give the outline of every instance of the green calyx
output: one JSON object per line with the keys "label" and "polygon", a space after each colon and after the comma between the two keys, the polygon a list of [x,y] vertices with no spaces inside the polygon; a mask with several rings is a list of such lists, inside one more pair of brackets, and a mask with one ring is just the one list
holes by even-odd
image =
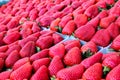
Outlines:
{"label": "green calyx", "polygon": [[87,51],[83,52],[83,58],[87,58],[93,55],[93,53],[89,48]]}
{"label": "green calyx", "polygon": [[104,66],[103,69],[103,75],[107,75],[108,72],[110,72],[110,68],[106,66]]}

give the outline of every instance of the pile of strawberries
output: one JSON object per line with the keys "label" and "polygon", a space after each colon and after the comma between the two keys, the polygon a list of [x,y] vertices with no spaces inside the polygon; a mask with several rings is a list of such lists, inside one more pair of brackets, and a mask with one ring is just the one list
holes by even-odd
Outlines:
{"label": "pile of strawberries", "polygon": [[[8,3],[0,7],[0,80],[120,80],[120,52],[119,54],[120,48],[120,0],[11,0]],[[104,50],[109,51],[104,53]]]}

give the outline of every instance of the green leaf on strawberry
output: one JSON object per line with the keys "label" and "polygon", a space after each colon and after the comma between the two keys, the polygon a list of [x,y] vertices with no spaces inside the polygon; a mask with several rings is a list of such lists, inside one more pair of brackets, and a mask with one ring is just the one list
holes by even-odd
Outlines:
{"label": "green leaf on strawberry", "polygon": [[93,55],[93,51],[92,53],[90,49],[86,50],[88,51],[83,52],[83,58],[87,58]]}
{"label": "green leaf on strawberry", "polygon": [[103,69],[103,76],[105,76],[110,72],[110,68],[106,66],[104,66]]}
{"label": "green leaf on strawberry", "polygon": [[51,80],[55,80],[56,78],[57,77],[53,76],[49,79]]}
{"label": "green leaf on strawberry", "polygon": [[36,46],[36,51],[39,52],[40,50],[40,48]]}

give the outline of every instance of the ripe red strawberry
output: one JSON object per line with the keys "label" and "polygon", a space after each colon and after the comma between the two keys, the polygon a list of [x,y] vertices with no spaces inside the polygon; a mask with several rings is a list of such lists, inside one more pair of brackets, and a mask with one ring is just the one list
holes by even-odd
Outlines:
{"label": "ripe red strawberry", "polygon": [[74,8],[73,10],[72,6],[68,6],[66,7],[61,11],[66,15],[73,12]]}
{"label": "ripe red strawberry", "polygon": [[43,58],[41,59],[35,60],[32,65],[35,71],[37,71],[40,67],[44,65],[47,66],[49,65],[50,61],[50,59],[48,58]]}
{"label": "ripe red strawberry", "polygon": [[43,49],[43,50],[37,53],[32,55],[30,58],[31,61],[33,61],[43,58],[48,57],[49,53],[49,49]]}
{"label": "ripe red strawberry", "polygon": [[63,37],[61,35],[54,33],[52,36],[54,40],[54,44],[56,44],[63,40]]}
{"label": "ripe red strawberry", "polygon": [[5,44],[3,40],[5,35],[6,35],[6,34],[5,30],[4,32],[1,32],[0,35],[0,46],[3,46]]}
{"label": "ripe red strawberry", "polygon": [[13,65],[13,69],[16,70],[17,69],[26,63],[30,62],[30,59],[27,57],[20,59],[14,63],[16,64]]}
{"label": "ripe red strawberry", "polygon": [[104,1],[109,5],[111,5],[115,3],[115,0],[108,0],[110,1],[106,0]]}
{"label": "ripe red strawberry", "polygon": [[3,40],[6,44],[10,44],[20,39],[20,33],[16,31],[14,32],[13,32],[7,35],[3,38]]}
{"label": "ripe red strawberry", "polygon": [[82,59],[81,58],[81,52],[79,48],[77,47],[73,47],[75,48],[70,49],[67,54],[66,54],[64,58],[64,62],[67,66],[71,66],[77,64],[79,64],[80,63]]}
{"label": "ripe red strawberry", "polygon": [[83,73],[84,73],[84,65],[83,67],[80,63],[79,65],[75,65],[71,67],[67,68],[65,68],[61,70],[57,73],[57,78],[59,78],[61,80],[76,80],[81,78]]}
{"label": "ripe red strawberry", "polygon": [[120,43],[120,35],[118,35],[113,41],[110,47],[114,49],[115,50],[120,50],[119,41]]}
{"label": "ripe red strawberry", "polygon": [[19,45],[14,45],[10,47],[9,47],[7,51],[5,52],[8,56],[12,51],[17,50],[19,52],[21,48]]}
{"label": "ripe red strawberry", "polygon": [[80,14],[83,14],[85,10],[80,6],[78,8],[73,11],[73,16],[76,16]]}
{"label": "ripe red strawberry", "polygon": [[65,26],[62,31],[63,34],[70,35],[73,33],[76,28],[75,22],[72,20],[70,20]]}
{"label": "ripe red strawberry", "polygon": [[118,65],[119,63],[120,65],[120,56],[116,55],[112,55],[107,57],[103,60],[102,65],[105,66],[106,66],[110,68],[111,69],[112,69]]}
{"label": "ripe red strawberry", "polygon": [[35,43],[32,41],[27,42],[24,46],[25,47],[21,47],[23,48],[20,50],[20,56],[23,57],[28,57],[32,56],[35,52]]}
{"label": "ripe red strawberry", "polygon": [[74,21],[76,24],[78,28],[86,24],[88,20],[87,16],[84,14],[79,14],[74,16]]}
{"label": "ripe red strawberry", "polygon": [[8,16],[0,23],[6,25],[10,22],[10,21],[12,18],[12,16]]}
{"label": "ripe red strawberry", "polygon": [[95,30],[92,25],[88,24],[83,26],[82,26],[78,28],[75,32],[75,36],[82,40],[88,41],[92,38],[95,33]]}
{"label": "ripe red strawberry", "polygon": [[7,53],[6,55],[5,52],[0,52],[0,58],[4,59],[4,61],[7,57]]}
{"label": "ripe red strawberry", "polygon": [[110,36],[108,32],[104,29],[100,29],[102,30],[97,31],[95,35],[92,37],[91,41],[92,41],[97,45],[105,47],[106,46],[110,43]]}
{"label": "ripe red strawberry", "polygon": [[109,33],[110,37],[113,39],[117,37],[119,35],[120,31],[118,30],[120,30],[118,25],[114,24],[116,23],[111,23],[109,27],[106,29]]}
{"label": "ripe red strawberry", "polygon": [[52,46],[54,42],[54,39],[50,36],[45,36],[43,37],[39,37],[39,38],[36,43],[37,46],[41,48],[39,49],[44,49],[48,48]]}
{"label": "ripe red strawberry", "polygon": [[90,41],[91,42],[88,42],[84,45],[81,47],[81,51],[84,52],[88,51],[90,49],[91,52],[96,53],[98,50],[97,46],[94,42]]}
{"label": "ripe red strawberry", "polygon": [[28,37],[23,39],[19,41],[19,44],[22,48],[27,42],[31,41],[35,42],[37,39],[37,37],[33,36],[28,36]]}
{"label": "ripe red strawberry", "polygon": [[119,56],[120,54],[119,52],[110,52],[106,54],[103,54],[102,61],[106,58],[110,56],[117,55],[115,56]]}
{"label": "ripe red strawberry", "polygon": [[45,36],[52,36],[52,34],[56,32],[49,30],[43,30],[41,31],[40,32],[40,33],[42,37]]}
{"label": "ripe red strawberry", "polygon": [[[6,59],[5,62],[6,67],[8,67],[8,68],[13,66],[16,61],[20,59],[20,56],[18,51],[17,50],[13,50],[15,51],[12,51]],[[13,57],[14,57],[14,58],[13,59]]]}
{"label": "ripe red strawberry", "polygon": [[10,70],[8,71],[4,71],[0,73],[0,80],[4,80],[9,79],[10,75],[12,71]]}
{"label": "ripe red strawberry", "polygon": [[105,10],[101,11],[96,17],[100,18],[100,19],[104,18],[108,16],[108,12]]}
{"label": "ripe red strawberry", "polygon": [[45,67],[44,65],[40,67],[31,78],[30,80],[49,80],[48,70],[46,66]]}
{"label": "ripe red strawberry", "polygon": [[69,40],[65,42],[64,41],[65,46],[65,50],[68,51],[74,47],[76,47],[80,48],[81,46],[80,41],[78,40]]}
{"label": "ripe red strawberry", "polygon": [[33,29],[27,28],[22,28],[22,31],[21,29],[20,33],[22,37],[22,38],[26,38],[27,37],[33,33],[32,30]]}
{"label": "ripe red strawberry", "polygon": [[65,14],[64,12],[55,12],[52,16],[54,19],[61,18],[66,15]]}
{"label": "ripe red strawberry", "polygon": [[82,75],[83,80],[101,80],[102,78],[102,64],[101,63],[97,63],[91,66],[84,72],[83,77]]}
{"label": "ripe red strawberry", "polygon": [[59,27],[64,28],[68,21],[69,22],[71,19],[72,21],[72,14],[71,13],[67,15],[62,18],[59,24]]}
{"label": "ripe red strawberry", "polygon": [[6,25],[0,24],[1,28],[0,26],[0,32],[7,31],[7,26]]}
{"label": "ripe red strawberry", "polygon": [[116,23],[119,27],[120,25],[119,20],[120,22],[120,17],[118,17],[115,22],[115,25]]}
{"label": "ripe red strawberry", "polygon": [[103,28],[107,28],[110,24],[116,20],[116,17],[111,15],[111,16],[106,17],[101,19],[100,23],[100,27]]}
{"label": "ripe red strawberry", "polygon": [[8,29],[12,29],[16,27],[17,27],[17,26],[19,23],[19,19],[16,17],[14,17],[8,22],[7,27]]}
{"label": "ripe red strawberry", "polygon": [[104,54],[100,53],[97,53],[83,60],[81,63],[85,68],[88,68],[96,63],[101,61],[102,59],[102,55]]}
{"label": "ripe red strawberry", "polygon": [[76,1],[78,0],[74,1],[71,3],[72,8],[74,8],[74,10],[80,6],[81,6],[82,2],[80,1]]}
{"label": "ripe red strawberry", "polygon": [[50,25],[50,29],[54,31],[58,31],[58,27],[60,20],[60,18],[56,18],[58,19],[53,20]]}
{"label": "ripe red strawberry", "polygon": [[96,17],[92,19],[86,24],[88,24],[92,25],[96,30],[98,26],[99,25],[100,19],[97,17]]}
{"label": "ripe red strawberry", "polygon": [[[115,6],[111,8],[109,12],[109,16],[110,15],[118,16],[119,18],[120,14],[119,15],[120,11],[120,7],[113,5]],[[117,3],[116,4],[117,6]]]}
{"label": "ripe red strawberry", "polygon": [[53,58],[55,56],[60,56],[58,57],[63,58],[65,54],[65,46],[64,45],[60,43],[61,44],[58,44],[54,46],[49,49],[49,56]]}
{"label": "ripe red strawberry", "polygon": [[88,7],[84,13],[86,15],[90,18],[93,18],[98,15],[99,11],[97,6],[95,5],[90,5],[92,6]]}
{"label": "ripe red strawberry", "polygon": [[120,74],[119,76],[120,70],[120,63],[119,65],[112,69],[107,75],[106,80],[119,80],[120,78]]}
{"label": "ripe red strawberry", "polygon": [[38,25],[37,23],[34,23],[32,28],[32,32],[35,33],[41,31],[41,29]]}
{"label": "ripe red strawberry", "polygon": [[0,70],[1,72],[4,66],[4,59],[0,58]]}
{"label": "ripe red strawberry", "polygon": [[93,0],[87,1],[89,0],[85,1],[84,3],[84,0],[82,5],[80,6],[84,7],[82,8],[86,10],[88,7],[92,6],[95,2],[95,0]]}
{"label": "ripe red strawberry", "polygon": [[59,4],[63,1],[65,0],[57,0],[53,3],[58,4]]}
{"label": "ripe red strawberry", "polygon": [[10,76],[10,80],[18,80],[29,79],[31,75],[32,71],[32,66],[29,62],[25,64],[12,72]]}
{"label": "ripe red strawberry", "polygon": [[106,9],[107,7],[106,2],[102,0],[99,0],[95,5],[100,8],[102,9]]}
{"label": "ripe red strawberry", "polygon": [[6,52],[8,48],[8,45],[3,45],[5,46],[0,46],[0,52]]}
{"label": "ripe red strawberry", "polygon": [[57,74],[58,71],[64,68],[64,66],[62,62],[62,61],[59,56],[55,56],[50,63],[49,67],[48,67],[50,75],[52,76]]}

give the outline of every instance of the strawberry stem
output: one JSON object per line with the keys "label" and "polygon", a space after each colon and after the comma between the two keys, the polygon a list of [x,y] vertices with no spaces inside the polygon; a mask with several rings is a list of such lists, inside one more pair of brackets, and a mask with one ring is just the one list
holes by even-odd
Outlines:
{"label": "strawberry stem", "polygon": [[39,52],[40,50],[40,48],[36,46],[36,51]]}
{"label": "strawberry stem", "polygon": [[106,66],[104,66],[103,69],[103,74],[105,77],[110,70],[110,68]]}
{"label": "strawberry stem", "polygon": [[91,56],[92,56],[93,52],[89,49],[87,51],[83,52],[83,58],[87,58]]}
{"label": "strawberry stem", "polygon": [[54,80],[57,78],[54,76],[53,76],[49,79]]}

